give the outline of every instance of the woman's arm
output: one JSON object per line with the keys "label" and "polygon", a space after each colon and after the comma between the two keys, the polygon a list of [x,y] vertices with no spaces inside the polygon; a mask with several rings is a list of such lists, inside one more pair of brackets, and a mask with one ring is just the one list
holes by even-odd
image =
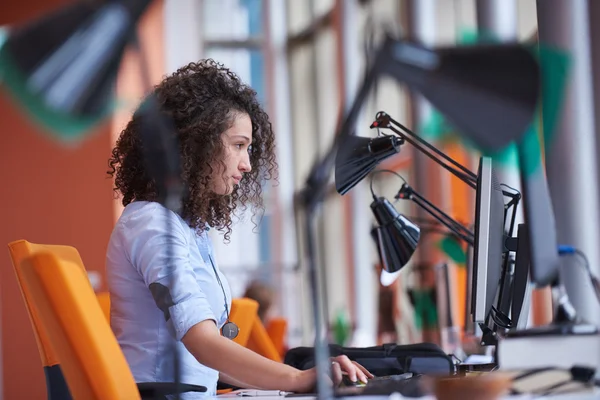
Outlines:
{"label": "woman's arm", "polygon": [[247,389],[257,389],[259,390],[264,388],[256,387],[252,386],[248,384],[237,380],[222,372],[220,372],[219,375],[219,381],[224,383],[238,388]]}
{"label": "woman's arm", "polygon": [[221,336],[213,320],[206,320],[196,324],[183,336],[182,341],[190,353],[202,364],[219,371],[228,377],[246,386],[270,390],[280,390],[296,392],[306,392],[311,390],[314,386],[316,379],[315,370],[300,371],[290,366],[267,359],[227,338]]}

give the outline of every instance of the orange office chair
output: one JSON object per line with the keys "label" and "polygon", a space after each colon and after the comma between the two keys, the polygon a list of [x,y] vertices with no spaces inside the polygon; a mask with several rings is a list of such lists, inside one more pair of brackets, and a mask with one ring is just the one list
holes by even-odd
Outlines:
{"label": "orange office chair", "polygon": [[[18,240],[8,244],[10,254],[13,266],[17,279],[30,319],[33,329],[46,379],[46,385],[49,400],[61,400],[70,398],[69,391],[64,379],[60,366],[58,358],[50,345],[46,334],[40,327],[38,312],[31,304],[31,295],[28,290],[23,284],[23,280],[21,270],[21,264],[24,259],[35,253],[42,251],[48,251],[58,256],[59,258],[73,262],[83,270],[85,269],[82,259],[77,249],[71,246],[59,245],[49,245],[32,243],[25,240]],[[108,293],[98,293],[97,298],[103,310],[105,317],[110,321],[110,301]]]}
{"label": "orange office chair", "polygon": [[[74,400],[99,400],[155,398],[173,393],[175,385],[171,383],[136,383],[123,354],[100,307],[85,273],[80,266],[71,261],[59,259],[56,255],[48,252],[37,252],[23,261],[21,268],[23,286],[30,295],[30,301],[38,311],[39,328],[45,331],[55,353],[61,361],[61,367]],[[205,392],[206,388],[202,386],[179,384],[183,391]]]}
{"label": "orange office chair", "polygon": [[[49,251],[55,254],[60,258],[72,261],[82,267],[85,271],[85,267],[78,251],[75,247],[63,245],[57,245],[37,244],[29,242],[25,240],[18,240],[8,244],[13,262],[13,266],[17,269],[19,264],[22,259],[38,251]],[[98,292],[97,297],[104,314],[108,321],[110,321],[110,298],[108,292]],[[16,271],[17,275],[18,278],[18,271]]]}
{"label": "orange office chair", "polygon": [[281,358],[283,358],[287,350],[286,340],[287,328],[287,319],[279,317],[274,317],[269,320],[266,327],[267,332]]}
{"label": "orange office chair", "polygon": [[110,294],[107,292],[99,292],[95,294],[97,299],[104,316],[109,324],[110,324]]}
{"label": "orange office chair", "polygon": [[238,326],[239,330],[239,335],[233,340],[237,343],[252,350],[261,355],[272,360],[281,362],[281,357],[272,341],[267,333],[265,328],[258,316],[258,302],[248,298],[237,298],[232,300],[230,320]]}
{"label": "orange office chair", "polygon": [[18,240],[8,244],[10,254],[13,266],[26,308],[28,312],[33,329],[46,379],[46,385],[49,400],[55,400],[70,399],[70,394],[62,373],[58,358],[50,345],[50,340],[41,326],[38,310],[32,304],[32,296],[27,286],[23,284],[23,274],[21,268],[22,261],[33,254],[43,250],[50,251],[64,259],[72,262],[83,267],[83,263],[78,251],[73,247],[69,246],[49,245],[44,245],[31,243],[25,240]]}
{"label": "orange office chair", "polygon": [[254,322],[257,317],[258,308],[259,306],[257,301],[247,298],[237,298],[232,299],[230,316],[229,317],[230,321],[234,323],[238,326],[239,330],[238,336],[233,340],[242,346],[246,347],[251,333]]}
{"label": "orange office chair", "polygon": [[269,336],[262,322],[257,316],[254,322],[248,343],[246,347],[265,357],[278,362],[282,362],[282,358],[276,348],[273,342]]}

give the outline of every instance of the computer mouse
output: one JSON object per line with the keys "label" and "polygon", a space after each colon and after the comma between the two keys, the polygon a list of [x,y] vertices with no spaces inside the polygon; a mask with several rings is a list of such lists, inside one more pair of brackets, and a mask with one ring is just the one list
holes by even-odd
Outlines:
{"label": "computer mouse", "polygon": [[341,386],[344,387],[363,387],[367,384],[357,379],[357,381],[353,382],[349,377],[347,374],[344,374],[342,379]]}

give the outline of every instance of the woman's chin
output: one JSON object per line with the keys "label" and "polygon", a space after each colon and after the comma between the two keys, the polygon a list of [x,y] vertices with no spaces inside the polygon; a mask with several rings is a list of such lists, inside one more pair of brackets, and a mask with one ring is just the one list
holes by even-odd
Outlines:
{"label": "woman's chin", "polygon": [[233,186],[228,186],[224,188],[220,188],[215,190],[213,190],[213,193],[220,196],[228,196],[232,194],[236,188],[234,187],[238,185],[231,185]]}

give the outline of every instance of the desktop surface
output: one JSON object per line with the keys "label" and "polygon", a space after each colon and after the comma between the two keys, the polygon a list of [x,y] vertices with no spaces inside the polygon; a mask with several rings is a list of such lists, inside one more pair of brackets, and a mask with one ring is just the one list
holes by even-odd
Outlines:
{"label": "desktop surface", "polygon": [[341,386],[337,388],[334,392],[335,397],[358,396],[364,396],[373,395],[377,396],[384,395],[390,395],[393,393],[398,393],[405,397],[411,398],[415,398],[421,397],[427,394],[421,382],[421,375],[414,375],[410,373],[395,375],[381,376],[370,379],[366,384],[358,382],[354,383],[346,381],[343,381]]}
{"label": "desktop surface", "polygon": [[[407,398],[418,398],[427,394],[421,383],[421,375],[414,375],[410,372],[405,374],[373,377],[366,384],[359,382],[354,383],[346,379],[342,381],[341,385],[334,390],[334,397],[338,398],[343,397],[370,396],[375,396],[390,395],[394,393],[398,393]],[[285,396],[297,398],[309,396],[316,396],[316,393],[306,394],[289,393]]]}

